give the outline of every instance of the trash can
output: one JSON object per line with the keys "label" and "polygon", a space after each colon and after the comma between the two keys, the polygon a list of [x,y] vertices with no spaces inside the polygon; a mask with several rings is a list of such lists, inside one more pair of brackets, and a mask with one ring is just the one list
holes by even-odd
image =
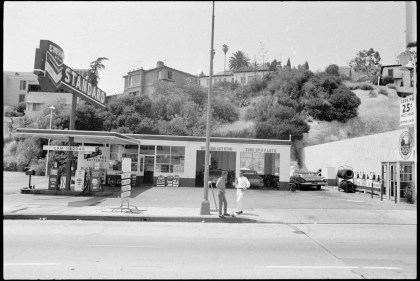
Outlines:
{"label": "trash can", "polygon": [[29,189],[33,188],[31,185],[31,176],[34,175],[35,175],[35,171],[33,170],[27,170],[25,174],[28,175],[29,175],[29,182],[28,187]]}

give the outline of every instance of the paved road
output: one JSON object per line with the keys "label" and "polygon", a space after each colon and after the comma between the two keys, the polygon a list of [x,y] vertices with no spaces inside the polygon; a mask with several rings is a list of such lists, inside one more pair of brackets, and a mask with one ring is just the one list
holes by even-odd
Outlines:
{"label": "paved road", "polygon": [[391,279],[416,278],[416,226],[412,225],[399,226],[393,225],[324,225],[310,224],[300,225],[278,224],[235,224],[119,222],[51,221],[8,220],[4,222],[4,268],[3,279],[108,279],[151,278],[170,279],[201,278],[248,279],[286,279],[293,278],[316,279],[320,278],[349,279],[378,278]]}

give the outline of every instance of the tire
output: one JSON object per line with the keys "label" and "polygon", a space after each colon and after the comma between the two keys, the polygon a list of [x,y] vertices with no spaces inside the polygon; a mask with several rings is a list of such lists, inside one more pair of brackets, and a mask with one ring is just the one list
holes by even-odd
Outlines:
{"label": "tire", "polygon": [[109,181],[110,185],[113,187],[115,187],[117,184],[117,182],[115,178],[111,178]]}
{"label": "tire", "polygon": [[322,187],[318,185],[317,188],[317,190],[320,190],[321,188]]}

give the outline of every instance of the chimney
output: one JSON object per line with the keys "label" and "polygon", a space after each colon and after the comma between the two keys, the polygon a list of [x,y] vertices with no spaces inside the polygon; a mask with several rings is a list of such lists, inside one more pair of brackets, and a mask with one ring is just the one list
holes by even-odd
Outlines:
{"label": "chimney", "polygon": [[157,68],[165,66],[164,65],[164,63],[162,61],[158,61],[157,64]]}

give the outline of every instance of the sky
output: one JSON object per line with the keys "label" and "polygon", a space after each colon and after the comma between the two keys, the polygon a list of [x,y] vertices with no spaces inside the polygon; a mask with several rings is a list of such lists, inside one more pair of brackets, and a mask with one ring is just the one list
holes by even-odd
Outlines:
{"label": "sky", "polygon": [[[59,45],[64,51],[66,65],[79,69],[87,69],[90,63],[100,57],[107,57],[109,61],[104,61],[105,69],[100,72],[99,88],[109,95],[124,92],[124,76],[131,70],[143,67],[145,70],[155,68],[157,61],[162,61],[169,67],[195,75],[203,71],[207,76],[210,71],[210,58],[212,23],[212,2],[59,2],[31,2],[5,1],[4,6],[3,33],[3,71],[33,72],[36,48],[41,40],[49,40]],[[225,55],[221,48],[224,43],[230,47],[226,55],[226,69],[230,58],[238,49],[260,63],[264,61],[280,60],[284,66],[290,57],[291,67],[308,62],[311,71],[323,70],[329,65],[348,66],[348,62],[360,51],[372,48],[380,53],[383,65],[394,65],[396,56],[405,49],[405,2],[266,2],[216,2],[214,13],[214,48],[216,52],[213,64],[214,74],[224,70]]]}

